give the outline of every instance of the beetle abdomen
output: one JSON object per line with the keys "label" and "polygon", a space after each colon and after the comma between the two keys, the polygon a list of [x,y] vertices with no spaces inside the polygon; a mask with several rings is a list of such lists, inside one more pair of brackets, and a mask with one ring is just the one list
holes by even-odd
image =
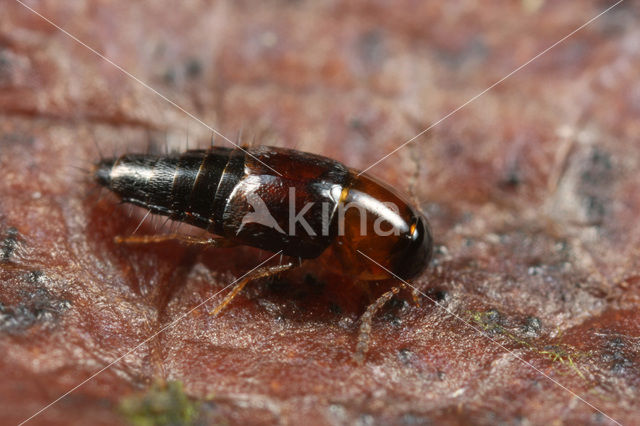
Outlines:
{"label": "beetle abdomen", "polygon": [[181,154],[164,156],[136,154],[100,161],[95,172],[95,180],[120,196],[122,200],[148,209],[153,213],[159,214],[203,228],[211,232],[242,243],[274,252],[282,250],[285,255],[309,258],[318,257],[332,241],[336,231],[334,216],[343,188],[347,186],[350,176],[348,169],[340,163],[324,157],[291,150],[268,147],[253,148],[249,153],[242,150],[216,147],[208,150],[192,150]]}
{"label": "beetle abdomen", "polygon": [[[177,155],[162,156],[141,154],[129,154],[118,158],[102,160],[96,167],[95,176],[97,182],[114,192],[125,201],[148,209],[153,213],[163,215],[207,229],[214,223],[214,198],[225,167],[228,162],[232,151],[224,148],[207,151],[201,150],[190,151]],[[206,169],[204,165],[216,165]]]}

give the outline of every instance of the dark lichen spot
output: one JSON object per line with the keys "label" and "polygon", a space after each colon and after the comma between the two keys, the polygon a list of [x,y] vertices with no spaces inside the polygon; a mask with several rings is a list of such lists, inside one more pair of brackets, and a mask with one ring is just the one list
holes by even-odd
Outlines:
{"label": "dark lichen spot", "polygon": [[439,244],[434,246],[434,255],[437,256],[444,256],[448,255],[448,250],[446,246]]}
{"label": "dark lichen spot", "polygon": [[501,314],[495,309],[491,309],[484,312],[477,312],[472,315],[472,318],[475,323],[481,326],[483,330],[490,334],[499,334],[503,333],[504,329],[501,323],[502,319]]}
{"label": "dark lichen spot", "polygon": [[359,56],[366,69],[370,71],[380,67],[386,55],[386,50],[384,44],[384,35],[380,30],[374,29],[376,30],[367,31],[359,38],[357,50],[359,52]]}
{"label": "dark lichen spot", "polygon": [[360,415],[357,421],[357,424],[363,426],[376,424],[374,420],[375,418],[373,415],[364,413]]}
{"label": "dark lichen spot", "polygon": [[544,270],[543,266],[539,265],[532,265],[534,266],[530,266],[527,271],[528,275],[533,276],[538,276],[543,274]]}
{"label": "dark lichen spot", "polygon": [[177,75],[175,69],[171,68],[169,69],[168,69],[164,72],[163,77],[164,82],[168,85],[173,85],[175,84],[177,79]]}
{"label": "dark lichen spot", "polygon": [[203,68],[201,62],[196,58],[192,58],[187,61],[185,69],[186,75],[189,79],[194,79],[198,77],[202,74],[202,70]]}
{"label": "dark lichen spot", "polygon": [[568,242],[565,240],[560,240],[554,244],[554,248],[558,253],[565,254],[568,252],[570,247]]}
{"label": "dark lichen spot", "polygon": [[12,80],[12,63],[10,55],[6,49],[0,47],[0,87],[9,85]]}
{"label": "dark lichen spot", "polygon": [[443,245],[435,245],[434,248],[434,253],[430,263],[434,267],[442,264],[449,257],[449,253],[447,247]]}
{"label": "dark lichen spot", "polygon": [[17,146],[24,149],[33,145],[35,141],[35,139],[33,135],[25,133],[13,132],[8,132],[0,135],[0,148],[12,146]]}
{"label": "dark lichen spot", "polygon": [[4,238],[0,247],[0,261],[8,261],[11,257],[15,251],[18,245],[18,232],[16,228],[10,227],[6,233],[6,237]]}
{"label": "dark lichen spot", "polygon": [[47,279],[43,271],[39,270],[34,270],[30,271],[25,275],[25,279],[28,283],[33,284],[46,283]]}
{"label": "dark lichen spot", "polygon": [[536,317],[528,317],[525,324],[523,328],[523,334],[528,337],[538,337],[542,326],[540,319]]}
{"label": "dark lichen spot", "polygon": [[607,342],[605,350],[601,357],[603,361],[609,365],[612,372],[617,375],[622,375],[631,368],[632,368],[634,363],[626,353],[628,344],[622,339],[618,337],[616,337]]}
{"label": "dark lichen spot", "polygon": [[603,414],[600,412],[594,412],[592,415],[593,420],[595,424],[600,424],[605,422],[605,418]]}
{"label": "dark lichen spot", "polygon": [[200,412],[200,403],[192,400],[186,395],[180,382],[170,382],[166,384],[157,384],[153,386],[144,393],[128,397],[122,400],[119,407],[121,412],[131,425],[138,426],[171,425],[191,425],[197,422]]}
{"label": "dark lichen spot", "polygon": [[495,309],[492,309],[486,312],[486,317],[488,321],[492,322],[496,322],[500,321],[501,316],[499,312]]}
{"label": "dark lichen spot", "polygon": [[411,413],[406,413],[402,415],[400,420],[401,424],[408,425],[429,425],[434,423],[430,419]]}
{"label": "dark lichen spot", "polygon": [[347,417],[347,410],[344,405],[342,405],[337,403],[333,403],[329,405],[328,410],[331,417],[337,420],[342,424],[346,423]]}
{"label": "dark lichen spot", "polygon": [[438,52],[438,57],[448,68],[457,69],[467,66],[472,63],[476,63],[483,62],[489,54],[489,49],[486,43],[482,37],[477,36],[468,39],[466,43],[456,48],[442,49]]}
{"label": "dark lichen spot", "polygon": [[431,288],[426,291],[427,298],[431,301],[437,303],[441,302],[446,300],[448,296],[448,292],[445,290],[440,289],[436,288]]}
{"label": "dark lichen spot", "polygon": [[610,202],[609,197],[609,190],[614,178],[613,162],[610,154],[596,147],[594,147],[584,162],[580,176],[580,183],[578,191],[582,198],[582,204],[586,217],[590,224],[595,225],[599,225],[605,217],[607,213],[607,206]]}
{"label": "dark lichen spot", "polygon": [[0,48],[0,71],[10,65],[10,61],[7,54],[6,49],[2,48]]}
{"label": "dark lichen spot", "polygon": [[521,171],[517,164],[515,164],[507,169],[506,173],[504,174],[502,178],[499,182],[499,187],[505,190],[514,190],[518,188],[522,184],[523,180],[521,175]]}
{"label": "dark lichen spot", "polygon": [[22,300],[12,305],[0,303],[0,331],[6,332],[12,334],[22,333],[37,324],[42,324],[46,325],[55,323],[64,312],[70,308],[71,303],[67,300],[54,297],[50,293],[43,285],[47,280],[46,276],[40,271],[32,271],[27,274],[24,280],[31,284],[37,284],[34,288],[22,292]]}
{"label": "dark lichen spot", "polygon": [[412,361],[415,356],[413,352],[410,349],[406,348],[402,348],[398,350],[398,358],[403,365],[407,366],[411,365]]}
{"label": "dark lichen spot", "polygon": [[393,297],[383,308],[380,318],[384,321],[390,324],[395,327],[402,325],[401,313],[409,308],[409,303],[405,300],[397,297]]}
{"label": "dark lichen spot", "polygon": [[587,184],[596,185],[609,182],[612,176],[612,172],[613,166],[610,154],[596,147],[592,151],[584,167],[581,177],[582,182]]}
{"label": "dark lichen spot", "polygon": [[348,123],[349,127],[355,130],[359,130],[365,127],[365,125],[362,120],[363,119],[356,117],[354,117],[350,119]]}
{"label": "dark lichen spot", "polygon": [[592,195],[587,195],[583,200],[584,209],[586,213],[589,223],[596,225],[601,223],[604,218],[606,214],[606,205],[605,207],[606,200],[600,196]]}

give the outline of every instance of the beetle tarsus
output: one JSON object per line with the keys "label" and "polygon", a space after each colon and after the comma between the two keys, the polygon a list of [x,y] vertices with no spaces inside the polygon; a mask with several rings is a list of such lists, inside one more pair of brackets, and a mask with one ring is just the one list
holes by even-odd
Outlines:
{"label": "beetle tarsus", "polygon": [[287,264],[264,267],[256,269],[237,282],[233,289],[215,309],[209,313],[211,316],[215,316],[219,314],[237,295],[249,282],[257,279],[274,276],[280,273],[291,269],[294,267],[293,263],[285,263]]}
{"label": "beetle tarsus", "polygon": [[361,364],[363,363],[365,356],[369,349],[369,344],[371,339],[372,321],[376,313],[395,295],[399,293],[399,287],[393,287],[392,289],[382,294],[374,303],[370,305],[360,319],[361,324],[359,330],[358,342],[356,348],[353,358],[356,363]]}

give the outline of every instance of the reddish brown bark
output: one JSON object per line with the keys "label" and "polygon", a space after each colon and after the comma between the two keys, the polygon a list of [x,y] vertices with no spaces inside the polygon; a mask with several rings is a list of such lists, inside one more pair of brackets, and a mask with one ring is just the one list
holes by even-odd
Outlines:
{"label": "reddish brown bark", "polygon": [[[362,367],[350,362],[357,336],[357,310],[335,293],[331,271],[302,271],[274,282],[252,284],[219,318],[210,318],[202,307],[33,419],[34,424],[124,424],[133,395],[149,391],[151,383],[179,381],[190,400],[202,422],[338,424],[356,422],[396,423],[605,422],[610,420],[498,346],[497,342],[623,424],[637,423],[640,379],[640,289],[638,213],[640,209],[640,50],[640,6],[628,0],[372,169],[378,177],[413,194],[430,217],[438,249],[429,271],[412,282],[492,340],[425,300],[422,307],[393,303],[374,320],[372,348]],[[152,247],[117,246],[112,238],[131,233],[141,217],[98,193],[79,168],[88,168],[100,155],[147,150],[151,137],[184,150],[186,135],[204,145],[211,132],[15,2],[6,0],[0,18],[0,418],[9,423],[21,421],[170,323],[260,262],[260,254],[247,248],[201,251],[165,244]],[[192,2],[169,7],[161,2],[30,2],[33,7],[233,140],[238,129],[260,142],[325,154],[355,168],[365,168],[611,5],[604,1],[402,2]],[[155,232],[151,220],[139,232]]]}

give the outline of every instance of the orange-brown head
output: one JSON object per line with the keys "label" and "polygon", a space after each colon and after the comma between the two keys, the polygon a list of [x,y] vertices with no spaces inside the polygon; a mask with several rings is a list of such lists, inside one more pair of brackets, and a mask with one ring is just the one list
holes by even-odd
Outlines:
{"label": "orange-brown head", "polygon": [[332,244],[327,250],[326,256],[339,263],[345,272],[358,280],[368,281],[390,279],[390,273],[404,280],[416,277],[426,268],[431,258],[433,245],[432,235],[426,218],[393,190],[382,183],[370,177],[353,172],[350,184],[344,188],[336,213],[338,224],[338,234]]}

